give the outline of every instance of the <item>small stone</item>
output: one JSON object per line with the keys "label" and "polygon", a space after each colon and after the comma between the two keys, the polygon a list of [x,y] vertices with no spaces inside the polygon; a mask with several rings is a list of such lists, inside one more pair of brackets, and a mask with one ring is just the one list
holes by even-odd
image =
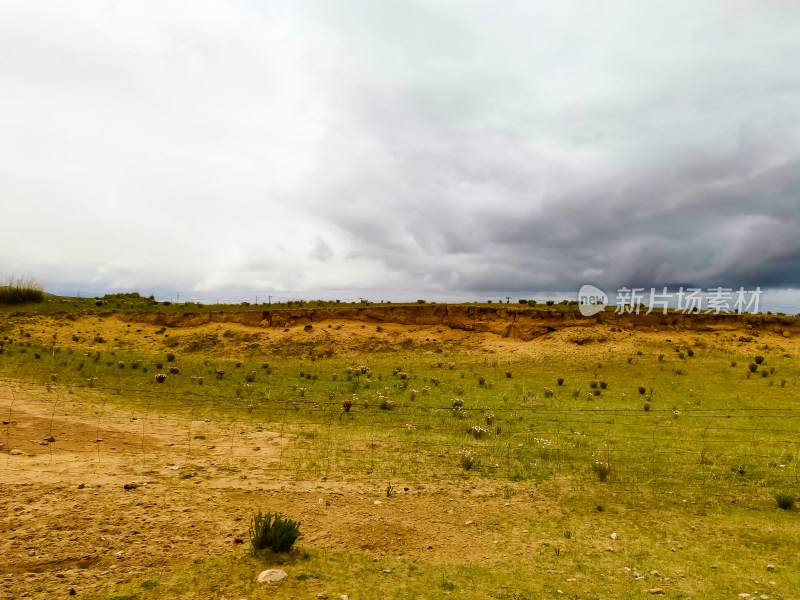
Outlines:
{"label": "small stone", "polygon": [[656,577],[660,576],[660,573],[656,570],[651,570],[650,573],[650,575]]}
{"label": "small stone", "polygon": [[326,591],[322,591],[317,594],[316,597],[320,599],[327,599],[328,597],[328,595]]}
{"label": "small stone", "polygon": [[49,442],[51,443],[55,441],[55,440],[54,436],[50,435],[46,437],[44,441]]}
{"label": "small stone", "polygon": [[737,596],[742,600],[750,600],[751,596],[749,593],[741,593]]}
{"label": "small stone", "polygon": [[349,600],[349,596],[347,594],[344,594],[340,595],[340,600]]}
{"label": "small stone", "polygon": [[260,583],[275,583],[284,579],[289,576],[285,571],[278,569],[268,569],[258,574],[257,581]]}
{"label": "small stone", "polygon": [[634,577],[639,578],[640,576],[639,572],[637,571],[633,571],[633,573]]}
{"label": "small stone", "polygon": [[761,594],[759,597],[760,600],[769,600],[769,596],[765,594]]}
{"label": "small stone", "polygon": [[10,455],[16,456],[23,455],[23,451],[18,448],[14,448],[10,451]]}
{"label": "small stone", "polygon": [[391,570],[389,569],[384,569],[382,572],[386,574],[392,573],[391,572]]}
{"label": "small stone", "polygon": [[768,564],[766,568],[767,568],[768,571],[774,571],[775,567],[774,564]]}
{"label": "small stone", "polygon": [[577,578],[569,578],[565,581],[570,582],[577,582]]}
{"label": "small stone", "polygon": [[649,593],[655,595],[660,595],[664,594],[664,592],[662,588],[657,587],[649,589]]}
{"label": "small stone", "polygon": [[468,526],[474,524],[474,522],[470,520],[466,520],[464,524]]}
{"label": "small stone", "polygon": [[774,581],[768,581],[768,585],[773,586],[777,585],[776,584],[776,582]]}
{"label": "small stone", "polygon": [[383,503],[379,500],[377,500],[372,504],[376,505],[380,505]]}
{"label": "small stone", "polygon": [[611,533],[610,535],[610,539],[615,540],[618,538],[617,533]]}
{"label": "small stone", "polygon": [[125,490],[131,490],[135,489],[139,487],[139,484],[135,483],[128,483],[123,486]]}

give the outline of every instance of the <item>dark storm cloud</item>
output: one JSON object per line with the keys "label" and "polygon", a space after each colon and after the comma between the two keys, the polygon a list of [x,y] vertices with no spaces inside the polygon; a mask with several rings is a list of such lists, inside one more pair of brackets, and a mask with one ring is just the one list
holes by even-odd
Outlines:
{"label": "dark storm cloud", "polygon": [[[0,271],[41,272],[50,283],[89,280],[98,288],[151,287],[209,293],[227,289],[272,291],[290,295],[360,295],[461,297],[575,290],[585,282],[605,287],[666,285],[800,287],[800,84],[791,56],[800,56],[800,4],[787,1],[572,1],[478,2],[367,0],[252,3],[204,1],[196,4],[53,3],[47,11],[14,1],[0,9],[0,81],[0,186],[9,233],[0,239]],[[37,231],[38,244],[27,244],[30,231]]]}

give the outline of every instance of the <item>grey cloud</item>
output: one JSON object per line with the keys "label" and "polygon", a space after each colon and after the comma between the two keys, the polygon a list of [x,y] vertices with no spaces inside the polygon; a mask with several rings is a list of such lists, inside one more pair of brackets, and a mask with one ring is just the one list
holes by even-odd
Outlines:
{"label": "grey cloud", "polygon": [[323,262],[330,260],[334,255],[332,248],[328,245],[322,237],[317,236],[315,240],[313,248],[309,254],[309,258]]}
{"label": "grey cloud", "polygon": [[[0,48],[8,58],[0,67],[7,93],[0,102],[0,186],[14,231],[43,231],[39,251],[26,251],[19,236],[0,239],[0,271],[22,266],[57,281],[91,279],[98,257],[129,270],[103,275],[98,284],[171,285],[205,290],[266,287],[314,295],[333,289],[359,292],[457,295],[572,291],[587,281],[604,287],[680,285],[800,287],[800,86],[790,56],[800,56],[800,6],[792,2],[749,3],[730,10],[711,0],[646,3],[636,0],[598,3],[398,1],[299,1],[262,4],[211,2],[192,14],[154,2],[108,8],[63,5],[56,16],[37,10],[7,12]],[[309,253],[307,231],[319,232]]]}

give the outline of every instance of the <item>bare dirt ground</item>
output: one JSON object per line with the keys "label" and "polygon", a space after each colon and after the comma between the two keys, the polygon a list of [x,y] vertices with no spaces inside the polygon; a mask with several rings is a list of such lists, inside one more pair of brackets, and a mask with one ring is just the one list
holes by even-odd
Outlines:
{"label": "bare dirt ground", "polygon": [[[272,477],[286,440],[277,430],[233,432],[216,423],[196,424],[129,414],[109,406],[99,413],[81,412],[80,400],[52,402],[33,394],[13,393],[0,386],[0,598],[51,598],[44,588],[58,589],[58,597],[125,580],[146,571],[232,551],[247,540],[248,520],[255,510],[283,511],[302,521],[305,547],[458,562],[506,560],[529,551],[532,535],[520,525],[515,544],[499,549],[491,524],[494,519],[512,517],[521,524],[534,520],[549,524],[562,512],[549,494],[527,485],[515,496],[505,497],[499,484],[395,482],[396,494],[387,499],[384,481],[293,481]],[[367,324],[342,319],[316,326],[309,335],[301,324],[269,329],[233,323],[206,323],[168,330],[180,346],[210,338],[220,341],[214,352],[269,350],[276,343],[313,339],[318,348],[363,351],[365,345],[377,343],[413,348],[431,344],[457,344],[461,350],[492,351],[506,357],[564,352],[601,353],[628,351],[646,343],[696,344],[699,338],[710,347],[749,351],[768,345],[775,351],[797,351],[797,336],[776,331],[742,342],[741,336],[753,336],[753,329],[725,328],[704,333],[656,329],[634,333],[611,325],[555,330],[529,342],[435,325]],[[157,325],[118,318],[30,316],[20,320],[36,340],[90,346],[93,337],[100,334],[120,348],[162,350],[168,346]],[[543,527],[537,543],[556,543],[561,532]],[[595,543],[599,549],[609,545],[605,535]],[[260,451],[258,460],[251,459],[253,447]],[[202,427],[204,440],[193,436]]]}
{"label": "bare dirt ground", "polygon": [[[444,561],[491,561],[509,557],[496,549],[486,516],[504,513],[541,516],[557,509],[545,494],[534,491],[507,499],[492,485],[397,484],[391,499],[376,482],[277,481],[261,478],[279,454],[281,441],[275,432],[263,432],[248,442],[261,446],[265,461],[231,464],[230,450],[196,446],[193,450],[174,443],[168,422],[148,428],[146,461],[141,461],[142,434],[134,420],[125,422],[108,412],[100,428],[95,420],[54,417],[50,402],[2,398],[5,439],[22,454],[11,454],[5,443],[0,459],[0,511],[5,516],[0,527],[0,577],[2,598],[50,597],[37,588],[82,592],[101,583],[121,582],[148,570],[228,552],[247,540],[247,525],[254,510],[286,511],[303,522],[305,547],[347,551],[360,550],[378,555],[415,556]],[[183,480],[190,472],[200,474]]]}

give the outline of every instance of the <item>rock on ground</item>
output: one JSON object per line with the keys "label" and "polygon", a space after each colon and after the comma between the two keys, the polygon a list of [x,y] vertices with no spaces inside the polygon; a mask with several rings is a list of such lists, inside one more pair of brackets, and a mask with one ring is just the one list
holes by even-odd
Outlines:
{"label": "rock on ground", "polygon": [[278,569],[270,569],[261,572],[256,579],[260,583],[275,583],[285,579],[288,575],[285,571]]}

